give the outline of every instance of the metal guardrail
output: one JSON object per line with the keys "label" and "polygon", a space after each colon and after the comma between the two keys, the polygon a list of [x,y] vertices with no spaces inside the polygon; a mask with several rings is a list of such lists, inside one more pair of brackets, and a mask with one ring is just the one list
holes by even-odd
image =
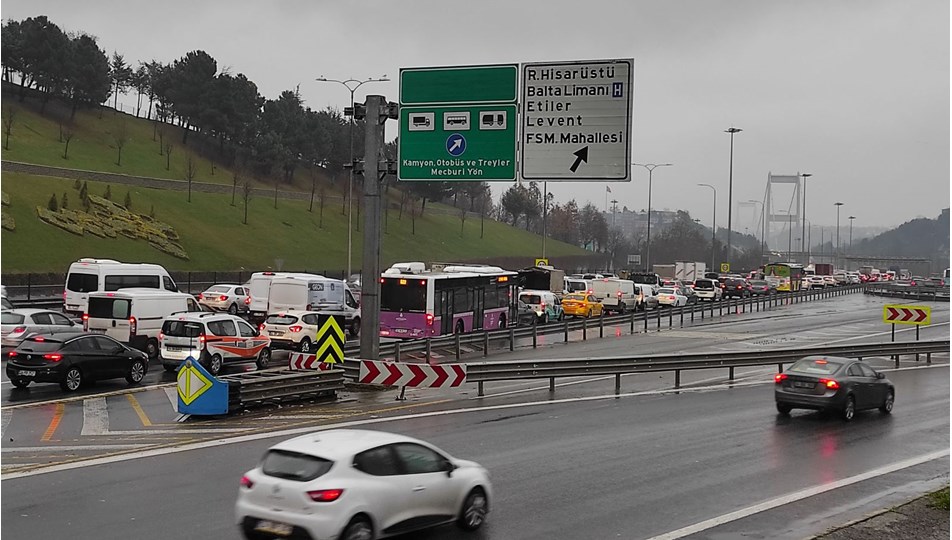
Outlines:
{"label": "metal guardrail", "polygon": [[926,300],[948,302],[950,299],[950,286],[937,287],[933,286],[911,285],[896,283],[873,283],[866,285],[865,293],[874,295],[900,298],[919,301]]}
{"label": "metal guardrail", "polygon": [[926,355],[926,365],[931,365],[931,354],[949,352],[950,340],[939,341],[929,341],[789,349],[747,352],[713,353],[691,353],[671,355],[622,356],[576,359],[546,359],[527,361],[467,363],[467,382],[478,382],[478,396],[484,396],[484,382],[494,381],[549,378],[551,391],[555,391],[555,378],[603,375],[615,375],[615,392],[620,394],[620,376],[625,374],[675,371],[675,388],[680,388],[680,371],[685,370],[720,368],[729,368],[729,379],[734,380],[734,368],[777,364],[778,372],[783,370],[783,365],[811,355],[840,356],[860,359],[872,356],[892,356],[899,368],[899,355]]}
{"label": "metal guardrail", "polygon": [[337,391],[344,390],[344,370],[299,370],[283,369],[276,371],[257,371],[219,377],[221,381],[228,383],[228,410],[230,414],[257,404],[293,401],[308,398],[335,397]]}
{"label": "metal guardrail", "polygon": [[[647,332],[652,326],[659,330],[666,324],[669,329],[677,325],[682,326],[687,318],[691,322],[728,314],[764,311],[778,306],[830,298],[863,291],[864,285],[849,285],[837,287],[751,297],[725,299],[718,302],[704,302],[675,308],[661,307],[650,311],[634,312],[588,319],[568,319],[543,325],[537,324],[528,326],[478,331],[423,339],[409,340],[380,344],[380,355],[402,362],[404,353],[424,352],[426,362],[431,361],[433,348],[443,349],[450,347],[454,348],[456,361],[460,359],[463,345],[478,345],[482,348],[484,357],[488,355],[490,343],[507,342],[510,351],[514,350],[516,340],[532,338],[535,349],[539,336],[562,334],[564,342],[569,342],[571,332],[582,331],[582,340],[587,340],[590,333],[598,332],[598,337],[604,337],[605,328],[626,325],[633,334],[637,325]],[[359,356],[359,345],[346,346],[343,353],[347,357]]]}

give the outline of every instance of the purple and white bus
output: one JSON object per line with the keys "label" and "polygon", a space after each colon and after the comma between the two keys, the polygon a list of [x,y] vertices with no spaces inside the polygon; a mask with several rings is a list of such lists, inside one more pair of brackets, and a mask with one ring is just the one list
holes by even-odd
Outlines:
{"label": "purple and white bus", "polygon": [[498,267],[454,264],[428,271],[423,263],[397,263],[383,273],[380,279],[380,336],[387,337],[414,339],[487,329],[504,328],[516,319],[518,274]]}

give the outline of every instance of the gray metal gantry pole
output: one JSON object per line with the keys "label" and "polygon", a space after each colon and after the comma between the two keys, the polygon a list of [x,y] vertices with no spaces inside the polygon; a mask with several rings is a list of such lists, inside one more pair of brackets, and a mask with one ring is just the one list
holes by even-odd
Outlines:
{"label": "gray metal gantry pole", "polygon": [[377,360],[379,356],[380,266],[381,210],[380,180],[386,172],[386,168],[381,172],[381,157],[384,146],[384,125],[387,119],[385,97],[377,95],[368,95],[365,102],[366,108],[363,197],[364,207],[364,225],[361,282],[361,306],[360,359]]}

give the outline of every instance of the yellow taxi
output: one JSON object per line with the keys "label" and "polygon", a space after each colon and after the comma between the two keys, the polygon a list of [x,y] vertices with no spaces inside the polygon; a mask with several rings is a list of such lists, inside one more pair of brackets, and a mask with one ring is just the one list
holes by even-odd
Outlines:
{"label": "yellow taxi", "polygon": [[565,315],[586,317],[601,316],[603,313],[603,306],[594,295],[586,293],[575,293],[564,296],[561,303]]}

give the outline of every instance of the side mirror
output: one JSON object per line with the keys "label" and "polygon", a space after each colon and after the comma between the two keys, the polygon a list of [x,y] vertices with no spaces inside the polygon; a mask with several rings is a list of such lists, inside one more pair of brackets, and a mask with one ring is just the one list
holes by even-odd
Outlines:
{"label": "side mirror", "polygon": [[457,468],[455,464],[448,460],[444,460],[442,465],[443,465],[442,469],[447,473],[447,476],[452,476],[453,471]]}
{"label": "side mirror", "polygon": [[880,372],[877,372],[876,374],[876,378],[879,379],[885,379],[885,374]]}

